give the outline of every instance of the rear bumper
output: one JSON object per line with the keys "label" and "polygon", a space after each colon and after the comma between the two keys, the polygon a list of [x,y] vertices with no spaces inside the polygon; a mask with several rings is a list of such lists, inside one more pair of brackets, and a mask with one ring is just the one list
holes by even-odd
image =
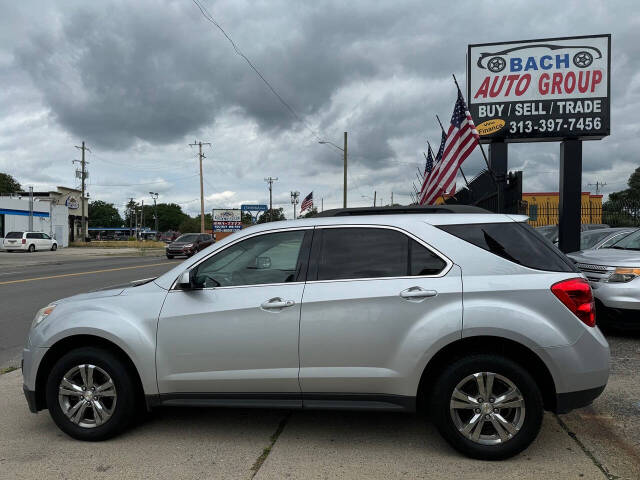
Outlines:
{"label": "rear bumper", "polygon": [[605,389],[605,385],[585,390],[556,394],[556,404],[555,413],[561,414],[570,412],[572,410],[590,405]]}

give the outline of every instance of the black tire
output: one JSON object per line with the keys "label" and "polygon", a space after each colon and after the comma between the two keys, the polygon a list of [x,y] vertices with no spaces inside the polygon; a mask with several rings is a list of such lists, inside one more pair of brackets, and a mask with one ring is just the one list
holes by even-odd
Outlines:
{"label": "black tire", "polygon": [[57,249],[57,244],[53,243],[55,244],[52,244],[51,251],[56,251]]}
{"label": "black tire", "polygon": [[[473,458],[485,460],[501,460],[514,456],[528,447],[538,435],[541,425],[544,411],[542,397],[538,386],[529,373],[517,363],[505,357],[491,354],[475,354],[455,361],[444,370],[436,381],[430,397],[430,411],[432,419],[441,434],[449,444],[462,453]],[[510,438],[503,443],[489,445],[478,443],[466,437],[459,431],[454,422],[450,409],[450,403],[453,391],[459,383],[468,376],[479,372],[492,372],[507,378],[515,385],[522,395],[525,407],[524,420],[519,430]]]}
{"label": "black tire", "polygon": [[[60,429],[75,439],[87,441],[99,441],[108,439],[120,433],[132,423],[136,409],[136,389],[132,374],[127,367],[117,356],[106,350],[94,347],[83,347],[71,351],[58,360],[53,367],[48,377],[46,387],[46,401],[51,417]],[[88,428],[74,424],[64,413],[58,399],[58,388],[63,377],[71,368],[84,364],[92,364],[108,373],[113,381],[117,394],[117,399],[111,417],[101,425]]]}
{"label": "black tire", "polygon": [[172,259],[175,257],[172,255],[167,254],[167,256],[166,254],[167,259]]}
{"label": "black tire", "polygon": [[29,245],[28,250],[29,253],[33,253],[35,250],[35,246],[36,245],[33,244]]}

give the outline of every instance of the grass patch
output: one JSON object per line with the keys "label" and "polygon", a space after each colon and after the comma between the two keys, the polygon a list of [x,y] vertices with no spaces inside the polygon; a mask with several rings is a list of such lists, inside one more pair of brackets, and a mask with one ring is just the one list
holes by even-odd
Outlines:
{"label": "grass patch", "polygon": [[1,368],[0,371],[0,375],[4,374],[9,373],[18,369],[19,368],[15,366],[11,366],[9,367]]}
{"label": "grass patch", "polygon": [[69,246],[76,248],[126,248],[149,249],[156,249],[160,248],[164,249],[166,245],[164,242],[148,240],[146,241],[138,241],[134,240],[130,241],[102,241],[80,242],[71,242]]}

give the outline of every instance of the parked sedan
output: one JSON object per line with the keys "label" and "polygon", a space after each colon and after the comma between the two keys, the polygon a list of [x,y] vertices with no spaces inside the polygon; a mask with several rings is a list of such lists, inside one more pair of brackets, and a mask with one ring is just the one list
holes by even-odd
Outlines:
{"label": "parked sedan", "polygon": [[166,255],[170,260],[176,256],[185,256],[189,257],[214,243],[213,237],[209,234],[188,233],[180,236],[166,247]]}
{"label": "parked sedan", "polygon": [[581,250],[606,248],[613,245],[624,237],[637,230],[634,228],[626,228],[623,227],[619,228],[606,228],[594,230],[584,231],[581,234],[581,240],[580,244]]}
{"label": "parked sedan", "polygon": [[17,250],[27,251],[31,253],[37,250],[49,250],[56,251],[58,246],[57,241],[46,234],[41,232],[8,232],[4,238],[2,243],[2,247],[9,252]]}
{"label": "parked sedan", "polygon": [[596,302],[599,322],[622,327],[640,328],[640,230],[636,230],[610,246],[596,250],[585,250],[568,254],[578,267],[586,276],[592,288]]}

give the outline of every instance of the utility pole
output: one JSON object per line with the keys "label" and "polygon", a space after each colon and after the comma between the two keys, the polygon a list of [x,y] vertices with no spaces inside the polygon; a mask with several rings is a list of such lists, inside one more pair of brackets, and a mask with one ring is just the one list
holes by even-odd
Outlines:
{"label": "utility pole", "polygon": [[140,225],[142,231],[145,227],[144,222],[144,199],[142,199],[141,202],[141,216]]}
{"label": "utility pole", "polygon": [[269,221],[272,221],[272,188],[273,182],[278,180],[278,177],[272,178],[274,177],[268,177],[263,180],[269,184]]}
{"label": "utility pole", "polygon": [[605,186],[608,184],[604,182],[595,181],[597,182],[594,184],[587,184],[587,186],[595,186],[596,188],[596,195],[598,195],[601,187]]}
{"label": "utility pole", "polygon": [[393,192],[391,192],[391,206],[395,205],[394,204],[393,199]]}
{"label": "utility pole", "polygon": [[373,205],[375,208],[376,204],[377,191],[374,191],[374,197],[373,201],[374,199]]}
{"label": "utility pole", "polygon": [[33,207],[34,209],[33,202],[33,188],[31,185],[29,188],[29,216],[28,225],[29,231],[33,231]]}
{"label": "utility pole", "polygon": [[321,197],[321,212],[323,212],[323,197]]}
{"label": "utility pole", "polygon": [[[88,172],[86,170],[86,165],[90,163],[85,161],[85,151],[87,150],[92,151],[87,147],[85,146],[85,142],[83,141],[81,146],[74,146],[82,151],[82,155],[80,163],[81,163],[81,169],[80,173],[76,170],[76,177],[80,176],[81,180],[81,241],[85,241],[86,236],[85,217],[85,181],[88,176]],[[72,162],[78,162],[76,159]]]}
{"label": "utility pole", "polygon": [[133,233],[133,221],[134,209],[133,205],[134,199],[133,197],[130,197],[129,209],[130,223],[130,233],[129,237],[131,237],[133,236],[132,231]]}
{"label": "utility pole", "polygon": [[344,145],[343,149],[344,161],[344,168],[343,191],[343,208],[347,208],[347,157],[348,159],[347,150],[347,132],[344,132]]}
{"label": "utility pole", "polygon": [[213,146],[208,142],[200,142],[202,141],[196,142],[195,139],[193,144],[188,145],[193,146],[199,145],[199,157],[200,179],[200,189],[201,211],[201,233],[205,233],[204,203],[203,186],[203,180],[202,159],[205,157],[202,151],[202,146],[204,145]]}
{"label": "utility pole", "polygon": [[293,218],[295,221],[296,217],[296,205],[298,204],[299,200],[299,196],[300,192],[298,191],[292,191],[290,192],[291,196],[291,202],[293,205]]}
{"label": "utility pole", "polygon": [[154,220],[155,218],[154,226],[156,236],[156,240],[159,238],[158,233],[158,221],[157,208],[157,204],[156,202],[159,195],[157,192],[149,192],[154,202]]}

